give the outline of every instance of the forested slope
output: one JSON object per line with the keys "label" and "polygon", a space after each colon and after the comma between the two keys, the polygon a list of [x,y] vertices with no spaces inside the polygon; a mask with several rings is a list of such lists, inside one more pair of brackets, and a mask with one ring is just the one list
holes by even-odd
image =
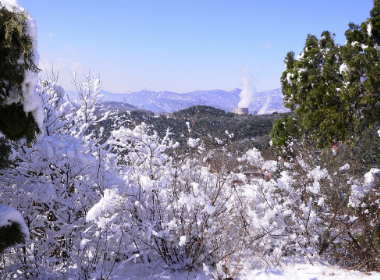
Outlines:
{"label": "forested slope", "polygon": [[[118,114],[121,118],[125,119],[125,126],[131,128],[144,122],[159,134],[162,138],[169,128],[170,133],[169,137],[180,144],[183,148],[185,153],[188,149],[186,143],[189,138],[201,139],[206,148],[216,148],[228,142],[231,149],[237,153],[243,153],[250,148],[255,147],[266,153],[270,146],[269,144],[270,138],[269,134],[273,127],[274,120],[281,118],[292,113],[275,113],[267,115],[239,115],[231,113],[209,106],[194,106],[187,109],[178,111],[172,114],[155,115],[151,113],[132,111],[133,112]],[[101,123],[100,126],[106,127],[106,131],[110,131],[113,125],[109,120]]]}

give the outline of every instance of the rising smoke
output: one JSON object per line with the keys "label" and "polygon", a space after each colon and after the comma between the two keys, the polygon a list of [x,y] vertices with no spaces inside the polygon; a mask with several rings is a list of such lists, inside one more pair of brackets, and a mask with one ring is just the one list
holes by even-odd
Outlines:
{"label": "rising smoke", "polygon": [[249,71],[245,68],[243,70],[243,76],[241,79],[241,83],[243,84],[243,88],[239,96],[241,99],[239,103],[238,104],[238,108],[248,108],[253,96],[256,91],[256,89],[254,85],[254,83],[252,83]]}
{"label": "rising smoke", "polygon": [[271,93],[267,92],[266,100],[262,108],[259,110],[258,115],[265,114],[268,106],[270,102],[271,98],[270,94]]}

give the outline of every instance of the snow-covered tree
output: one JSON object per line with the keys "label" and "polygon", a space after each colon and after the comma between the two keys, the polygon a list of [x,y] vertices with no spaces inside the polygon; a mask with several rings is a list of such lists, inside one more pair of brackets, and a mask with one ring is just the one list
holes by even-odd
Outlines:
{"label": "snow-covered tree", "polygon": [[285,62],[286,69],[281,77],[282,89],[284,96],[284,105],[296,113],[296,117],[290,117],[276,121],[272,134],[274,146],[279,147],[289,144],[291,138],[302,138],[316,141],[317,146],[324,148],[331,147],[333,141],[357,141],[362,133],[380,120],[379,109],[380,99],[378,93],[380,85],[378,76],[380,59],[380,42],[379,21],[380,1],[375,0],[371,15],[361,26],[349,23],[349,29],[345,33],[347,40],[344,46],[335,45],[334,35],[327,31],[323,32],[319,40],[316,36],[308,35],[305,46],[302,53],[296,57],[293,52],[288,53]]}
{"label": "snow-covered tree", "polygon": [[[0,169],[6,168],[10,163],[9,157],[11,150],[9,140],[18,140],[24,137],[29,144],[36,139],[36,133],[40,133],[42,122],[42,110],[34,88],[37,82],[38,64],[39,55],[36,49],[36,25],[34,19],[23,9],[19,5],[13,6],[14,1],[2,0],[0,3]],[[24,222],[17,210],[8,205],[0,205],[0,245],[0,254],[6,248],[12,245],[25,242],[29,235]],[[4,204],[8,204],[8,201],[3,201]]]}
{"label": "snow-covered tree", "polygon": [[8,248],[17,244],[24,243],[29,237],[29,232],[24,220],[21,215],[17,210],[12,207],[8,205],[0,205],[0,254],[4,252],[4,250]]}
{"label": "snow-covered tree", "polygon": [[12,140],[16,140],[25,137],[29,143],[35,140],[36,134],[40,131],[42,123],[42,111],[35,90],[38,78],[37,74],[39,70],[36,65],[38,65],[39,55],[36,48],[37,44],[37,37],[36,23],[32,17],[22,8],[18,5],[12,6],[14,1],[2,0],[0,3],[0,62],[0,105],[1,109],[0,130],[6,137]]}

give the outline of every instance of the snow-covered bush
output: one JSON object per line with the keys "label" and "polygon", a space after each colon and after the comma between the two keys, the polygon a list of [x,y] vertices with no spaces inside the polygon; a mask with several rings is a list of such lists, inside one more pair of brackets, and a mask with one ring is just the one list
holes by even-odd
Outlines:
{"label": "snow-covered bush", "polygon": [[[189,269],[202,268],[203,264],[215,266],[219,263],[228,273],[234,273],[234,269],[228,272],[226,269],[230,264],[239,265],[239,260],[249,247],[252,236],[250,218],[247,214],[248,208],[243,187],[232,183],[235,174],[212,173],[207,167],[200,165],[196,159],[175,160],[165,154],[165,150],[178,146],[167,139],[169,135],[160,140],[156,133],[150,134],[147,127],[144,123],[132,130],[123,127],[113,132],[115,147],[119,155],[119,161],[123,167],[121,171],[127,183],[122,187],[107,190],[104,197],[87,213],[87,220],[96,222],[102,234],[107,234],[107,242],[113,242],[117,247],[112,257],[124,262],[136,260],[152,265],[159,261],[163,261],[166,267],[173,269]],[[88,237],[95,242],[94,237]]]}
{"label": "snow-covered bush", "polygon": [[[367,244],[361,240],[365,226],[361,221],[371,219],[374,228],[377,224],[376,211],[366,212],[377,206],[377,171],[373,170],[362,179],[350,176],[350,164],[321,165],[321,160],[300,144],[291,145],[293,157],[290,162],[281,164],[263,158],[257,149],[251,149],[240,158],[226,152],[225,146],[208,151],[200,140],[189,140],[189,155],[176,156],[175,151],[179,144],[171,141],[169,130],[163,138],[143,123],[132,129],[123,126],[129,119],[115,115],[95,116],[102,110],[96,100],[100,90],[98,81],[88,76],[84,85],[79,85],[79,100],[64,101],[64,90],[53,80],[40,82],[38,89],[45,114],[42,133],[35,144],[29,145],[23,140],[12,145],[14,165],[0,173],[0,203],[8,204],[20,211],[32,236],[26,245],[19,245],[2,256],[7,266],[1,267],[4,277],[25,278],[48,277],[80,279],[108,278],[130,262],[141,262],[147,267],[161,266],[172,269],[204,269],[212,278],[221,279],[238,276],[240,271],[255,258],[267,264],[279,262],[283,256],[303,256],[311,261],[319,254],[332,257],[337,248],[342,252],[349,252],[343,248],[348,237],[360,244]],[[106,118],[112,121],[113,127],[108,139],[104,139],[104,130],[97,124]],[[251,177],[244,169],[258,169],[263,175]]]}
{"label": "snow-covered bush", "polygon": [[[163,261],[166,267],[173,269],[194,269],[203,267],[211,277],[222,279],[235,276],[242,268],[245,261],[256,258],[268,263],[278,262],[284,256],[305,257],[311,261],[319,254],[332,247],[332,242],[341,242],[347,235],[342,225],[353,223],[356,219],[344,212],[337,212],[337,206],[348,199],[349,192],[341,193],[347,189],[348,164],[338,168],[340,174],[330,175],[331,171],[318,165],[318,158],[311,156],[310,152],[295,146],[293,151],[296,156],[293,163],[285,163],[282,167],[275,161],[265,161],[258,150],[252,149],[236,161],[241,165],[232,170],[222,167],[213,170],[206,162],[197,160],[215,155],[215,151],[207,151],[197,148],[198,143],[188,142],[196,152],[186,157],[173,158],[167,155],[164,151],[177,147],[169,139],[169,134],[162,140],[144,124],[133,129],[121,128],[112,133],[114,138],[111,142],[119,156],[120,173],[124,178],[125,184],[107,190],[101,200],[88,213],[87,220],[97,224],[97,230],[87,234],[85,243],[88,248],[98,248],[97,238],[106,237],[108,249],[108,262],[115,260],[121,263],[119,268],[131,261],[138,261],[153,266],[159,261]],[[239,171],[242,166],[261,169],[262,177],[248,177]],[[338,193],[339,200],[334,202],[337,198],[331,193]]]}
{"label": "snow-covered bush", "polygon": [[[378,169],[372,169],[366,173],[363,168],[364,164],[357,164],[360,159],[352,156],[358,148],[342,144],[337,145],[337,150],[330,150],[320,151],[311,149],[305,142],[294,141],[290,147],[294,156],[291,162],[282,167],[293,179],[294,190],[298,193],[301,201],[311,203],[311,212],[313,219],[302,220],[309,228],[313,226],[313,231],[305,231],[301,228],[297,230],[298,234],[306,236],[314,235],[317,240],[313,245],[313,251],[321,257],[352,267],[364,267],[370,270],[380,270],[379,242],[380,238],[379,202],[380,190]],[[303,207],[295,207],[296,216],[301,214]],[[285,198],[280,198],[284,201],[292,201]],[[282,179],[278,179],[279,184]]]}
{"label": "snow-covered bush", "polygon": [[23,243],[29,238],[29,232],[24,220],[21,215],[17,210],[12,207],[8,205],[0,205],[0,254],[7,248],[16,244]]}
{"label": "snow-covered bush", "polygon": [[26,247],[22,250],[17,247],[9,252],[5,257],[6,266],[1,274],[5,277],[34,277],[48,275],[52,273],[66,275],[80,275],[82,233],[87,227],[85,217],[89,209],[98,202],[105,189],[109,188],[118,183],[115,173],[112,168],[116,165],[116,159],[114,155],[108,152],[102,140],[101,132],[97,133],[96,138],[91,134],[85,134],[85,130],[96,122],[95,114],[96,96],[100,91],[96,81],[91,88],[96,94],[85,95],[86,100],[78,101],[92,105],[78,108],[64,100],[64,90],[53,81],[41,81],[37,89],[45,112],[43,127],[43,134],[37,140],[35,144],[28,145],[24,139],[13,145],[13,166],[2,171],[0,175],[0,202],[11,206],[19,210],[25,220],[30,232],[30,239]]}
{"label": "snow-covered bush", "polygon": [[[343,259],[352,257],[354,251],[369,269],[377,269],[378,262],[374,264],[379,237],[378,232],[379,186],[377,182],[378,170],[373,169],[361,179],[350,175],[352,163],[336,161],[339,155],[325,154],[323,165],[321,158],[300,142],[289,145],[292,155],[289,161],[281,164],[271,160],[264,160],[259,151],[253,148],[239,158],[227,151],[224,146],[211,150],[206,149],[201,139],[188,139],[189,154],[177,156],[175,151],[179,144],[171,141],[169,130],[163,138],[144,123],[131,129],[124,126],[128,118],[110,114],[101,115],[103,110],[97,100],[100,90],[99,81],[87,75],[83,84],[78,84],[78,100],[65,101],[64,92],[54,79],[40,82],[37,89],[44,109],[43,133],[33,145],[23,140],[12,143],[12,167],[2,170],[0,177],[0,203],[10,205],[20,211],[30,232],[30,239],[26,245],[18,245],[5,251],[0,277],[27,278],[46,277],[84,279],[109,277],[129,262],[140,262],[149,267],[161,266],[172,269],[204,270],[215,279],[236,278],[241,270],[255,258],[268,264],[280,261],[283,256],[305,257],[311,261],[318,255]],[[104,136],[104,129],[97,124],[106,118],[113,123],[108,140]],[[245,169],[259,169],[262,175],[252,177]],[[346,247],[355,244],[355,251]]]}

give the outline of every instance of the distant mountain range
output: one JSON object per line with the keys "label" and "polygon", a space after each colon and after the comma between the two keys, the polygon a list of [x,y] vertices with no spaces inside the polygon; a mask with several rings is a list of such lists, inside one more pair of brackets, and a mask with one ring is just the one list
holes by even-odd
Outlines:
{"label": "distant mountain range", "polygon": [[139,108],[128,103],[115,101],[102,101],[103,105],[109,110],[113,111],[117,111],[120,113],[128,111],[130,111],[151,112],[148,110]]}
{"label": "distant mountain range", "polygon": [[[162,91],[158,92],[145,89],[135,92],[125,93],[121,94],[102,91],[102,102],[109,102],[113,101],[125,103],[141,109],[149,110],[153,112],[173,112],[197,105],[203,105],[212,106],[230,112],[236,107],[240,100],[239,96],[241,89],[236,88],[229,91],[221,90],[200,90],[182,94],[168,91]],[[252,100],[249,106],[249,110],[260,112],[260,114],[276,112],[287,112],[290,110],[283,106],[283,98],[281,90],[280,88],[269,91],[256,92],[253,96]],[[73,94],[73,92],[68,92],[69,96]]]}

